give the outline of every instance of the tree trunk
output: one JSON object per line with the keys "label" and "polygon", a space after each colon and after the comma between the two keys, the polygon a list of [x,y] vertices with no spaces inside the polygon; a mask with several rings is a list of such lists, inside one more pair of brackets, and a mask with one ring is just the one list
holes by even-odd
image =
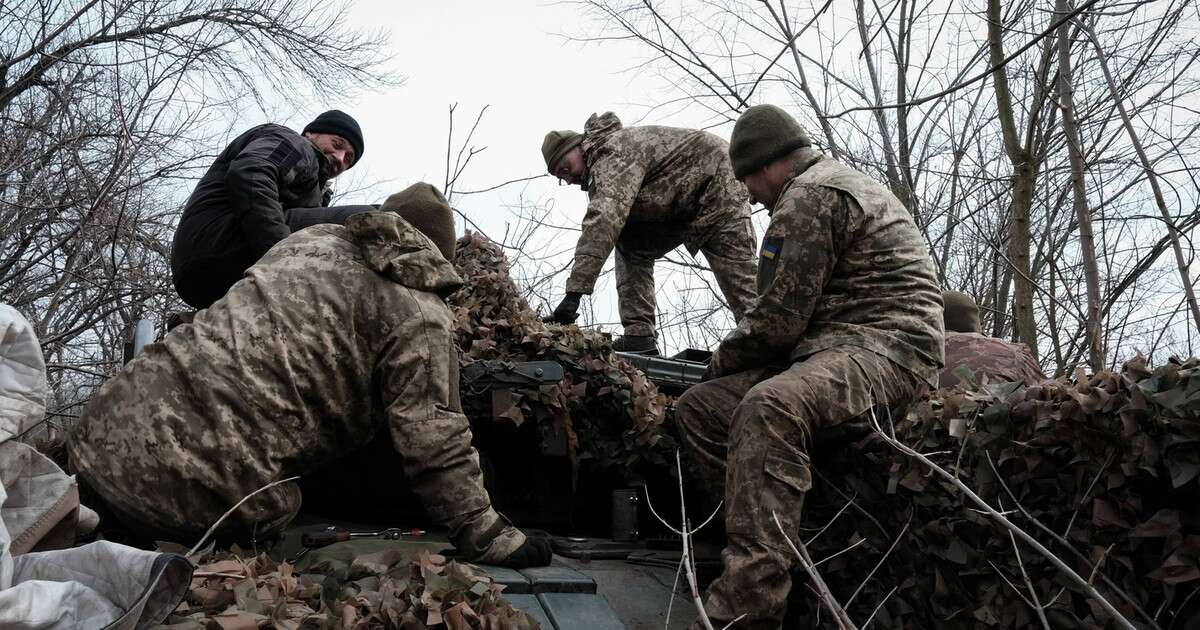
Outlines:
{"label": "tree trunk", "polygon": [[[1059,63],[1058,94],[1071,169],[1071,180],[1075,209],[1079,226],[1081,258],[1085,274],[1087,294],[1087,339],[1090,366],[1094,372],[1104,368],[1104,352],[1100,324],[1100,295],[1097,263],[1090,212],[1087,203],[1084,182],[1084,166],[1081,145],[1081,138],[1075,120],[1070,49],[1069,23],[1065,22],[1057,28]],[[1056,0],[1056,17],[1066,15],[1069,10],[1066,0]]]}
{"label": "tree trunk", "polygon": [[[1016,338],[1029,347],[1035,359],[1039,356],[1036,326],[1033,314],[1033,286],[1030,274],[1030,216],[1037,171],[1028,147],[1021,145],[1017,132],[1012,101],[1005,70],[999,65],[1004,58],[1003,41],[1003,26],[999,0],[988,0],[987,11],[989,55],[994,68],[993,77],[997,106],[997,115],[1000,120],[1005,148],[1013,169],[1013,192],[1010,208],[1010,218],[1007,254],[1012,271],[1014,285],[1013,308]],[[1040,107],[1040,103],[1035,103],[1032,107]]]}
{"label": "tree trunk", "polygon": [[[867,68],[871,84],[875,108],[873,114],[883,147],[885,163],[885,173],[889,188],[900,200],[916,219],[916,208],[908,194],[897,167],[897,158],[884,110],[878,108],[884,105],[880,82],[870,50],[871,37],[868,33],[864,5],[864,0],[856,0],[855,5],[858,31],[863,48],[864,62]],[[880,28],[887,26],[881,24]]]}

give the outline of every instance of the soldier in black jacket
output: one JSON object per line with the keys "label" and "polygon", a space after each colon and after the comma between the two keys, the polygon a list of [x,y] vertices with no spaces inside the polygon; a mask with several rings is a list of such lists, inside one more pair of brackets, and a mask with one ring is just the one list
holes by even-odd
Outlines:
{"label": "soldier in black jacket", "polygon": [[171,263],[174,286],[183,300],[195,308],[207,308],[241,278],[244,271],[291,232],[319,223],[342,223],[351,215],[375,209],[370,205],[329,207],[329,181],[351,167],[362,157],[364,146],[362,132],[357,122],[346,113],[334,109],[318,116],[299,134],[281,125],[265,124],[246,131],[227,146],[197,185],[186,204],[174,238]]}

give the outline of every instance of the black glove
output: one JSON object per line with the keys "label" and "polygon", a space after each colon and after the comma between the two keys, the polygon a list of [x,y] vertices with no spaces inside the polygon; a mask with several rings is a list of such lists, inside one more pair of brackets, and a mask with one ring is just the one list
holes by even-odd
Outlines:
{"label": "black glove", "polygon": [[498,564],[510,568],[519,569],[533,567],[546,566],[550,564],[552,556],[551,544],[549,538],[538,536],[527,536],[526,541],[510,555]]}
{"label": "black glove", "polygon": [[569,324],[574,323],[578,316],[578,310],[581,297],[580,293],[567,292],[562,300],[551,315],[543,320],[548,323]]}

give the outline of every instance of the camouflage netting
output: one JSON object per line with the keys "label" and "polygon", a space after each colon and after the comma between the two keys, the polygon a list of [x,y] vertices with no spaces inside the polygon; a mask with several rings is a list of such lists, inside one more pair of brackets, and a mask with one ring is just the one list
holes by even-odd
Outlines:
{"label": "camouflage netting", "polygon": [[404,557],[396,549],[355,556],[347,566],[320,563],[305,567],[304,574],[289,563],[276,563],[264,554],[248,560],[233,552],[220,552],[199,560],[186,600],[160,629],[183,630],[423,630],[430,627],[451,630],[536,630],[540,626],[500,597],[501,587],[479,569],[424,551]]}
{"label": "camouflage netting", "polygon": [[[1085,578],[1138,628],[1200,629],[1200,360],[1174,361],[1150,371],[1139,357],[1117,373],[1082,374],[1037,386],[977,383],[921,401],[895,422],[896,436],[962,481]],[[1033,606],[1042,605],[1050,628],[1118,627],[1086,592],[941,477],[873,434],[855,443],[821,445],[814,453],[816,483],[806,502],[804,539],[830,589],[861,628],[869,618],[877,628],[1004,629],[1043,628]],[[613,356],[609,339],[596,331],[542,324],[511,281],[502,248],[470,232],[459,241],[455,264],[467,284],[449,299],[457,315],[457,337],[465,359],[550,360],[564,364],[567,377],[560,384],[514,388],[511,398],[464,390],[463,406],[474,422],[533,423],[540,431],[567,434],[572,455],[635,477],[648,467],[672,470],[676,443],[667,417],[671,401],[634,368]],[[498,596],[499,589],[472,569],[428,554],[412,558],[361,558],[348,570],[320,576],[320,567],[307,567],[305,575],[261,557],[248,562],[224,554],[201,566],[188,602],[171,620],[181,628],[526,628],[530,622]],[[828,627],[829,619],[801,575],[793,592],[788,627]],[[951,436],[950,426],[965,426],[965,438]]]}
{"label": "camouflage netting", "polygon": [[509,265],[500,246],[482,236],[468,231],[458,242],[454,264],[466,285],[448,299],[457,316],[457,335],[464,360],[556,361],[564,366],[565,378],[558,384],[513,388],[511,396],[496,400],[490,392],[473,391],[465,385],[461,396],[465,412],[476,422],[497,417],[519,425],[533,419],[543,431],[565,433],[573,461],[587,459],[633,478],[639,465],[664,466],[674,458],[675,441],[663,428],[667,399],[645,375],[612,353],[611,341],[605,334],[573,325],[563,326],[544,324],[524,300],[509,274]]}
{"label": "camouflage netting", "polygon": [[[1200,628],[1200,460],[1200,360],[1175,361],[1149,372],[1140,358],[1128,363],[1119,375],[1108,371],[1028,388],[1014,384],[994,384],[951,393],[917,405],[897,428],[897,437],[953,474],[1087,579],[1093,575],[1096,588],[1139,628],[1150,627],[1149,616],[1162,628]],[[854,503],[808,546],[815,560],[858,544],[820,567],[823,575],[856,622],[874,615],[878,628],[1041,628],[1031,603],[1043,605],[1051,628],[1116,627],[1105,613],[1057,569],[1023,542],[1017,550],[1007,531],[931,469],[873,436],[817,461],[822,479],[807,506],[805,518],[811,537],[854,497]],[[798,617],[817,618],[815,599],[802,594]],[[952,417],[968,421],[965,441],[949,435]],[[1037,598],[1031,598],[1025,573]]]}
{"label": "camouflage netting", "polygon": [[[1081,374],[1033,388],[1010,384],[985,384],[940,395],[916,405],[896,426],[897,437],[951,472],[1083,576],[1138,627],[1185,628],[1200,627],[1200,387],[1200,362],[1194,359],[1147,370],[1143,360],[1132,361],[1119,373]],[[806,504],[806,539],[814,559],[833,557],[819,567],[834,593],[860,625],[872,615],[877,628],[1041,628],[1031,603],[1041,603],[1051,628],[1116,627],[1094,601],[1024,542],[1015,548],[1008,532],[927,467],[872,435],[857,443],[823,447],[815,453],[818,481]],[[606,337],[574,326],[544,326],[520,296],[499,246],[470,233],[460,240],[456,266],[468,285],[450,299],[457,311],[459,343],[467,359],[556,360],[567,366],[567,379],[561,386],[522,389],[502,415],[517,423],[532,419],[547,427],[568,430],[578,454],[635,471],[640,464],[671,468],[676,441],[662,419],[670,404],[639,372],[613,357]],[[804,627],[819,627],[829,619],[808,588],[795,588],[790,619]],[[492,398],[463,392],[464,404],[472,418],[492,418]],[[948,428],[955,417],[968,426],[965,440],[951,436]]]}

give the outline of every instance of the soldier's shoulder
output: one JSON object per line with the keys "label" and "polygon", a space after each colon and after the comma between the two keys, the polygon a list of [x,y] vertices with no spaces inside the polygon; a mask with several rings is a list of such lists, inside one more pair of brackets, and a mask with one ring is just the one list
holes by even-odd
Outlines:
{"label": "soldier's shoulder", "polygon": [[782,191],[773,216],[785,215],[799,212],[810,211],[815,205],[831,203],[837,199],[838,190],[815,182],[809,182],[793,179]]}
{"label": "soldier's shoulder", "polygon": [[275,123],[264,123],[251,128],[245,134],[260,137],[273,136],[292,140],[304,140],[303,135],[288,127]]}
{"label": "soldier's shoulder", "polygon": [[969,333],[946,331],[945,342],[947,353],[956,350],[966,353],[977,353],[982,354],[993,353],[997,351],[1021,353],[1029,351],[1024,345],[1000,338],[984,335],[980,333]]}
{"label": "soldier's shoulder", "polygon": [[263,263],[279,263],[296,266],[321,265],[332,263],[336,265],[352,265],[355,259],[362,259],[359,249],[344,226],[332,224],[318,224],[293,233],[274,247],[262,260]]}

